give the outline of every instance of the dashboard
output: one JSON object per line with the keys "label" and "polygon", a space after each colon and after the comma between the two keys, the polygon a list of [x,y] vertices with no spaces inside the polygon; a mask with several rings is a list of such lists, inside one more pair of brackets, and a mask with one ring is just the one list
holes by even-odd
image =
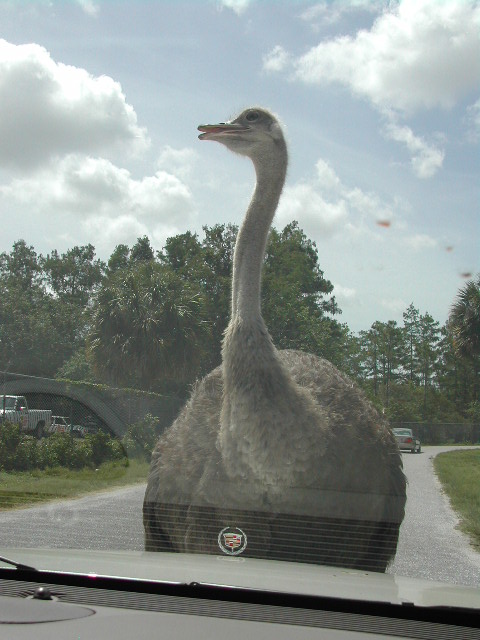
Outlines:
{"label": "dashboard", "polygon": [[185,639],[200,638],[238,640],[248,638],[351,640],[368,640],[394,638],[422,638],[474,640],[480,639],[480,619],[477,613],[455,608],[420,607],[386,603],[269,592],[195,583],[179,584],[86,575],[0,569],[0,637],[15,640],[63,638],[113,638],[117,640],[163,638]]}

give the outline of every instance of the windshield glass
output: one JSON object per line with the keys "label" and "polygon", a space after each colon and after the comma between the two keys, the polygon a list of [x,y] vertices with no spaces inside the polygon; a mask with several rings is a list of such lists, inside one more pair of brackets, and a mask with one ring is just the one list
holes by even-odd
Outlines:
{"label": "windshield glass", "polygon": [[[161,554],[175,553],[171,567],[184,556],[285,562],[279,572],[306,563],[309,571],[328,568],[426,579],[451,584],[480,584],[480,344],[480,297],[478,211],[480,115],[480,4],[472,0],[273,2],[251,0],[106,2],[99,0],[0,3],[0,214],[3,220],[0,254],[0,383],[9,409],[16,394],[26,397],[28,409],[0,423],[0,549],[63,550],[64,567],[75,566],[73,550],[94,550],[107,562],[109,551],[137,552],[162,579]],[[228,579],[237,580],[234,563]]]}
{"label": "windshield glass", "polygon": [[4,396],[1,400],[2,404],[2,408],[3,410],[3,406],[6,410],[11,410],[15,409],[16,399],[15,397]]}

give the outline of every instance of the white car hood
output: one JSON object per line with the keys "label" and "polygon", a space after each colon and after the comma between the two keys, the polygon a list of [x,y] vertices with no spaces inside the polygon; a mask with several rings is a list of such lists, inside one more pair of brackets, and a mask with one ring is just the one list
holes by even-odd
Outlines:
{"label": "white car hood", "polygon": [[214,585],[307,595],[385,602],[396,604],[406,603],[421,606],[436,606],[461,607],[480,610],[480,590],[473,588],[393,575],[306,564],[222,556],[122,551],[107,551],[24,549],[2,548],[0,554],[12,560],[47,571],[94,575],[184,584],[193,582]]}

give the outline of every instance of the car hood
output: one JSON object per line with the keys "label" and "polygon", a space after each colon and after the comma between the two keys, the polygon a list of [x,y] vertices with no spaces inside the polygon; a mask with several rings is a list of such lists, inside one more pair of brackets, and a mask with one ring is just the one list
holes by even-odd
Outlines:
{"label": "car hood", "polygon": [[340,598],[422,606],[458,607],[480,610],[480,590],[473,588],[394,575],[307,564],[222,556],[122,551],[102,551],[0,548],[0,554],[13,560],[45,571],[115,577],[182,584],[197,583],[284,593]]}

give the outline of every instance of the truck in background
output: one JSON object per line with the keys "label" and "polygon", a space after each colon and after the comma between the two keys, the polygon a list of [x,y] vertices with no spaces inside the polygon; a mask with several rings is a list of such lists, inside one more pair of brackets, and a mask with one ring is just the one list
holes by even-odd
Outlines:
{"label": "truck in background", "polygon": [[52,417],[52,410],[43,410],[29,409],[27,401],[24,396],[2,395],[0,398],[0,422],[9,422],[20,425],[21,430],[25,433],[32,434],[37,438],[40,438],[51,431]]}

